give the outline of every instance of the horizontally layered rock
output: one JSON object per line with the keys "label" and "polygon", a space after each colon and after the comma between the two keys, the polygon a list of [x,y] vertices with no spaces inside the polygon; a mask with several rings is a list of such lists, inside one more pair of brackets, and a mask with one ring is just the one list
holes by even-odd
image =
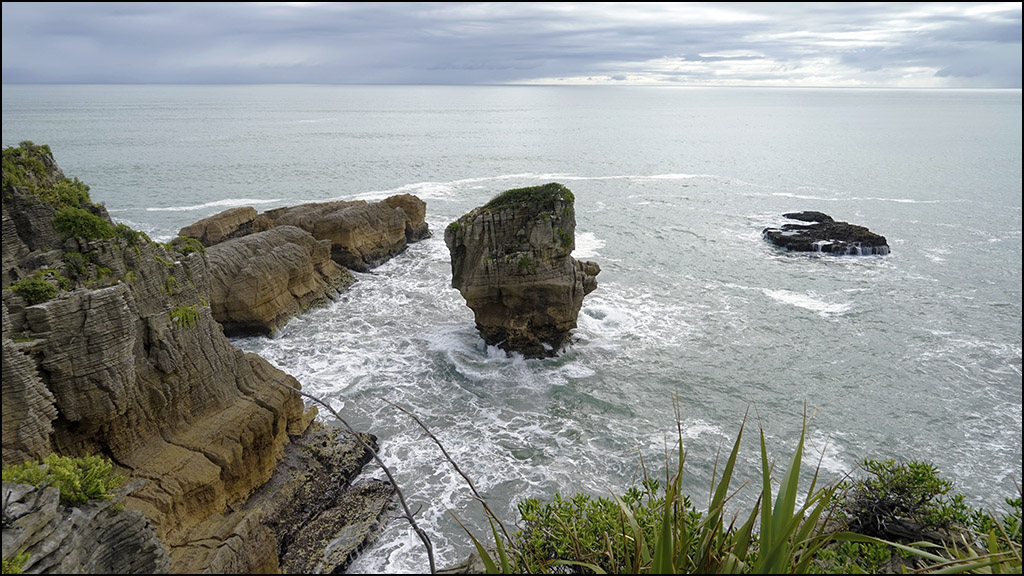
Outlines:
{"label": "horizontally layered rock", "polygon": [[246,206],[226,210],[187,226],[179,231],[179,236],[194,238],[200,241],[205,247],[210,247],[225,241],[270,229],[274,225],[269,219],[260,217],[254,207]]}
{"label": "horizontally layered rock", "polygon": [[[206,304],[211,284],[206,255],[180,242],[170,246],[156,244],[126,227],[115,229],[103,212],[79,196],[60,196],[61,206],[45,200],[54,191],[36,188],[25,178],[8,177],[6,149],[3,194],[3,464],[16,464],[54,452],[69,456],[100,454],[111,458],[135,488],[121,500],[125,508],[143,513],[170,554],[172,570],[180,572],[217,571],[256,572],[277,571],[297,527],[278,522],[268,497],[253,503],[250,497],[270,481],[286,499],[276,504],[278,517],[300,514],[315,522],[319,514],[342,514],[355,519],[353,498],[363,516],[379,520],[386,510],[390,486],[378,487],[375,500],[346,489],[369,455],[364,448],[336,440],[310,424],[316,411],[306,410],[298,393],[299,383],[258,356],[241,352],[226,339]],[[68,213],[68,208],[93,237],[67,236],[54,226],[55,214]],[[371,535],[376,523],[361,519],[341,531],[344,539],[362,543]],[[57,529],[26,549],[39,557],[66,538]],[[11,281],[32,278],[50,286],[48,294],[13,289]],[[28,166],[53,165],[49,150],[33,146],[31,153],[44,159]],[[306,548],[316,558],[330,557],[331,542],[321,538],[322,549]],[[299,241],[310,252],[327,250],[321,243]],[[53,559],[63,572],[74,567]],[[280,467],[282,459],[299,463]],[[347,561],[339,558],[331,570]]]}
{"label": "horizontally layered rock", "polygon": [[561,184],[553,183],[542,186],[510,190],[461,217],[446,228],[445,241],[451,254],[452,286],[458,289],[474,312],[477,328],[486,342],[531,358],[555,355],[568,341],[570,331],[577,326],[577,318],[584,296],[597,288],[596,275],[601,271],[597,263],[576,261],[571,255],[574,246],[575,216],[573,194]]}
{"label": "horizontally layered rock", "polygon": [[424,221],[425,203],[414,196],[404,195],[373,203],[362,201],[341,201],[306,204],[267,211],[263,214],[278,226],[286,225],[299,227],[309,232],[317,239],[331,241],[333,260],[340,265],[353,270],[365,272],[381,264],[405,249],[410,241],[418,240],[429,235]]}
{"label": "horizontally layered rock", "polygon": [[775,245],[792,251],[828,253],[838,255],[888,255],[890,250],[885,237],[874,233],[864,227],[843,222],[834,221],[829,215],[814,211],[783,214],[785,218],[812,223],[807,225],[797,224],[785,224],[778,228],[765,228],[762,234],[767,241]]}
{"label": "horizontally layered rock", "polygon": [[114,500],[99,500],[72,506],[61,502],[57,487],[39,488],[28,485],[4,482],[2,494],[4,504],[3,557],[8,560],[21,550],[29,552],[22,569],[30,573],[126,574],[135,573],[165,573],[170,567],[170,557],[145,516],[140,511],[120,510]]}
{"label": "horizontally layered rock", "polygon": [[318,241],[305,231],[292,226],[279,226],[265,231],[236,238],[210,247],[207,252],[211,277],[209,295],[212,315],[223,327],[226,335],[255,334],[270,334],[292,317],[333,297],[351,284],[354,278],[347,269],[339,267],[331,258],[331,247],[329,241]]}

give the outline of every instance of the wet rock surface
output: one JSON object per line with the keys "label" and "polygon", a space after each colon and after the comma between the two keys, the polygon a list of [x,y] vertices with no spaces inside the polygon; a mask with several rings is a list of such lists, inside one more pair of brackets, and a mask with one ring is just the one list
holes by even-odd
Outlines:
{"label": "wet rock surface", "polygon": [[829,215],[815,211],[801,212],[783,214],[785,218],[810,223],[808,224],[784,224],[779,228],[765,228],[762,233],[765,240],[777,246],[791,251],[816,252],[838,255],[888,255],[890,250],[885,237],[874,233],[862,226],[836,221]]}

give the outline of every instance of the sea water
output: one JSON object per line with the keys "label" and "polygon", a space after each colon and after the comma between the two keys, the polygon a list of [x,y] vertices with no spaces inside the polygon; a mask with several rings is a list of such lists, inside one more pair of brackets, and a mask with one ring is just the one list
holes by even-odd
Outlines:
{"label": "sea water", "polygon": [[[311,201],[367,199],[408,192],[424,199],[433,236],[366,275],[335,302],[290,321],[275,338],[238,338],[237,346],[263,355],[332,405],[354,426],[379,436],[383,456],[432,538],[440,566],[463,559],[472,547],[453,514],[482,537],[490,533],[479,505],[436,447],[413,421],[386,402],[399,404],[422,418],[498,513],[512,523],[520,499],[584,491],[598,496],[623,491],[643,472],[662,474],[680,423],[687,452],[686,485],[696,504],[705,503],[716,460],[747,420],[736,485],[759,482],[758,428],[763,429],[772,459],[786,465],[808,416],[806,468],[833,482],[867,459],[931,460],[974,505],[999,511],[1003,498],[1017,495],[1022,471],[1021,280],[1021,91],[762,89],[640,87],[196,86],[3,86],[3,145],[29,140],[50,145],[64,173],[85,181],[114,218],[166,241],[187,224],[229,207],[251,205],[260,210]],[[450,263],[442,232],[447,223],[506,189],[554,181],[567,185],[576,196],[576,257],[601,264],[597,290],[585,298],[573,344],[555,359],[527,360],[486,346],[475,331],[472,313],[450,284]],[[885,235],[893,251],[889,256],[843,257],[782,252],[761,240],[762,228],[783,224],[782,213],[814,209]],[[352,571],[422,572],[426,555],[404,521],[393,520]],[[757,498],[750,485],[735,498],[739,510]]]}

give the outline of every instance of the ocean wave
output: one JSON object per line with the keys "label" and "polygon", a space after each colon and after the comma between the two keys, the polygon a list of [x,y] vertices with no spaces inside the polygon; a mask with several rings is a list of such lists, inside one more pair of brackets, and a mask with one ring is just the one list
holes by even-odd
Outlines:
{"label": "ocean wave", "polygon": [[597,251],[605,246],[605,241],[598,238],[591,232],[576,233],[575,241],[576,247],[572,253],[572,257],[579,259],[599,257],[600,253]]}
{"label": "ocean wave", "polygon": [[779,302],[812,311],[823,317],[828,317],[843,314],[851,308],[851,304],[847,303],[830,303],[816,298],[810,295],[793,292],[786,290],[780,290],[762,289],[762,292],[767,296]]}
{"label": "ocean wave", "polygon": [[255,204],[269,204],[283,201],[280,199],[265,199],[229,198],[195,205],[167,207],[152,207],[146,208],[146,211],[152,212],[169,211],[192,211],[223,207],[227,208],[254,205]]}

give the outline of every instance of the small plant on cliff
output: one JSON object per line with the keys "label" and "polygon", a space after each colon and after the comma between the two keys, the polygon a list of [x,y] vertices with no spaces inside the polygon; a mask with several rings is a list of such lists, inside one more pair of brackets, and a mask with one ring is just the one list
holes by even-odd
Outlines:
{"label": "small plant on cliff", "polygon": [[198,240],[194,238],[179,236],[171,242],[170,248],[176,250],[182,254],[187,255],[196,252],[206,254],[206,247]]}
{"label": "small plant on cliff", "polygon": [[143,232],[135,230],[126,224],[122,223],[118,223],[115,227],[115,232],[117,237],[124,240],[128,246],[137,248],[141,241],[144,241],[149,244],[152,240]]}
{"label": "small plant on cliff", "polygon": [[116,237],[116,230],[112,224],[84,209],[73,207],[66,207],[58,210],[54,217],[53,222],[56,229],[64,238],[83,238],[87,240],[109,239]]}
{"label": "small plant on cliff", "polygon": [[481,208],[493,211],[519,205],[546,202],[566,202],[570,203],[574,201],[574,196],[568,188],[558,183],[551,183],[540,186],[528,187],[508,190],[495,197]]}
{"label": "small plant on cliff", "polygon": [[2,477],[4,482],[15,482],[29,484],[38,487],[54,486],[59,489],[61,499],[70,503],[83,503],[97,499],[110,499],[123,480],[121,476],[113,472],[113,465],[108,459],[97,456],[89,456],[74,458],[51,454],[40,463],[35,461],[3,468]]}
{"label": "small plant on cliff", "polygon": [[63,258],[64,263],[67,270],[73,278],[85,276],[88,272],[90,264],[89,259],[82,253],[75,251],[65,251]]}
{"label": "small plant on cliff", "polygon": [[58,292],[58,288],[46,280],[40,277],[30,277],[22,280],[10,286],[10,289],[25,300],[31,306],[45,302],[55,297]]}
{"label": "small plant on cliff", "polygon": [[176,306],[169,312],[169,316],[174,323],[179,327],[184,328],[193,328],[197,326],[200,317],[200,313],[198,309],[194,304],[190,306]]}
{"label": "small plant on cliff", "polygon": [[25,563],[29,560],[30,556],[27,552],[22,552],[10,558],[3,558],[2,563],[2,574],[22,574]]}

